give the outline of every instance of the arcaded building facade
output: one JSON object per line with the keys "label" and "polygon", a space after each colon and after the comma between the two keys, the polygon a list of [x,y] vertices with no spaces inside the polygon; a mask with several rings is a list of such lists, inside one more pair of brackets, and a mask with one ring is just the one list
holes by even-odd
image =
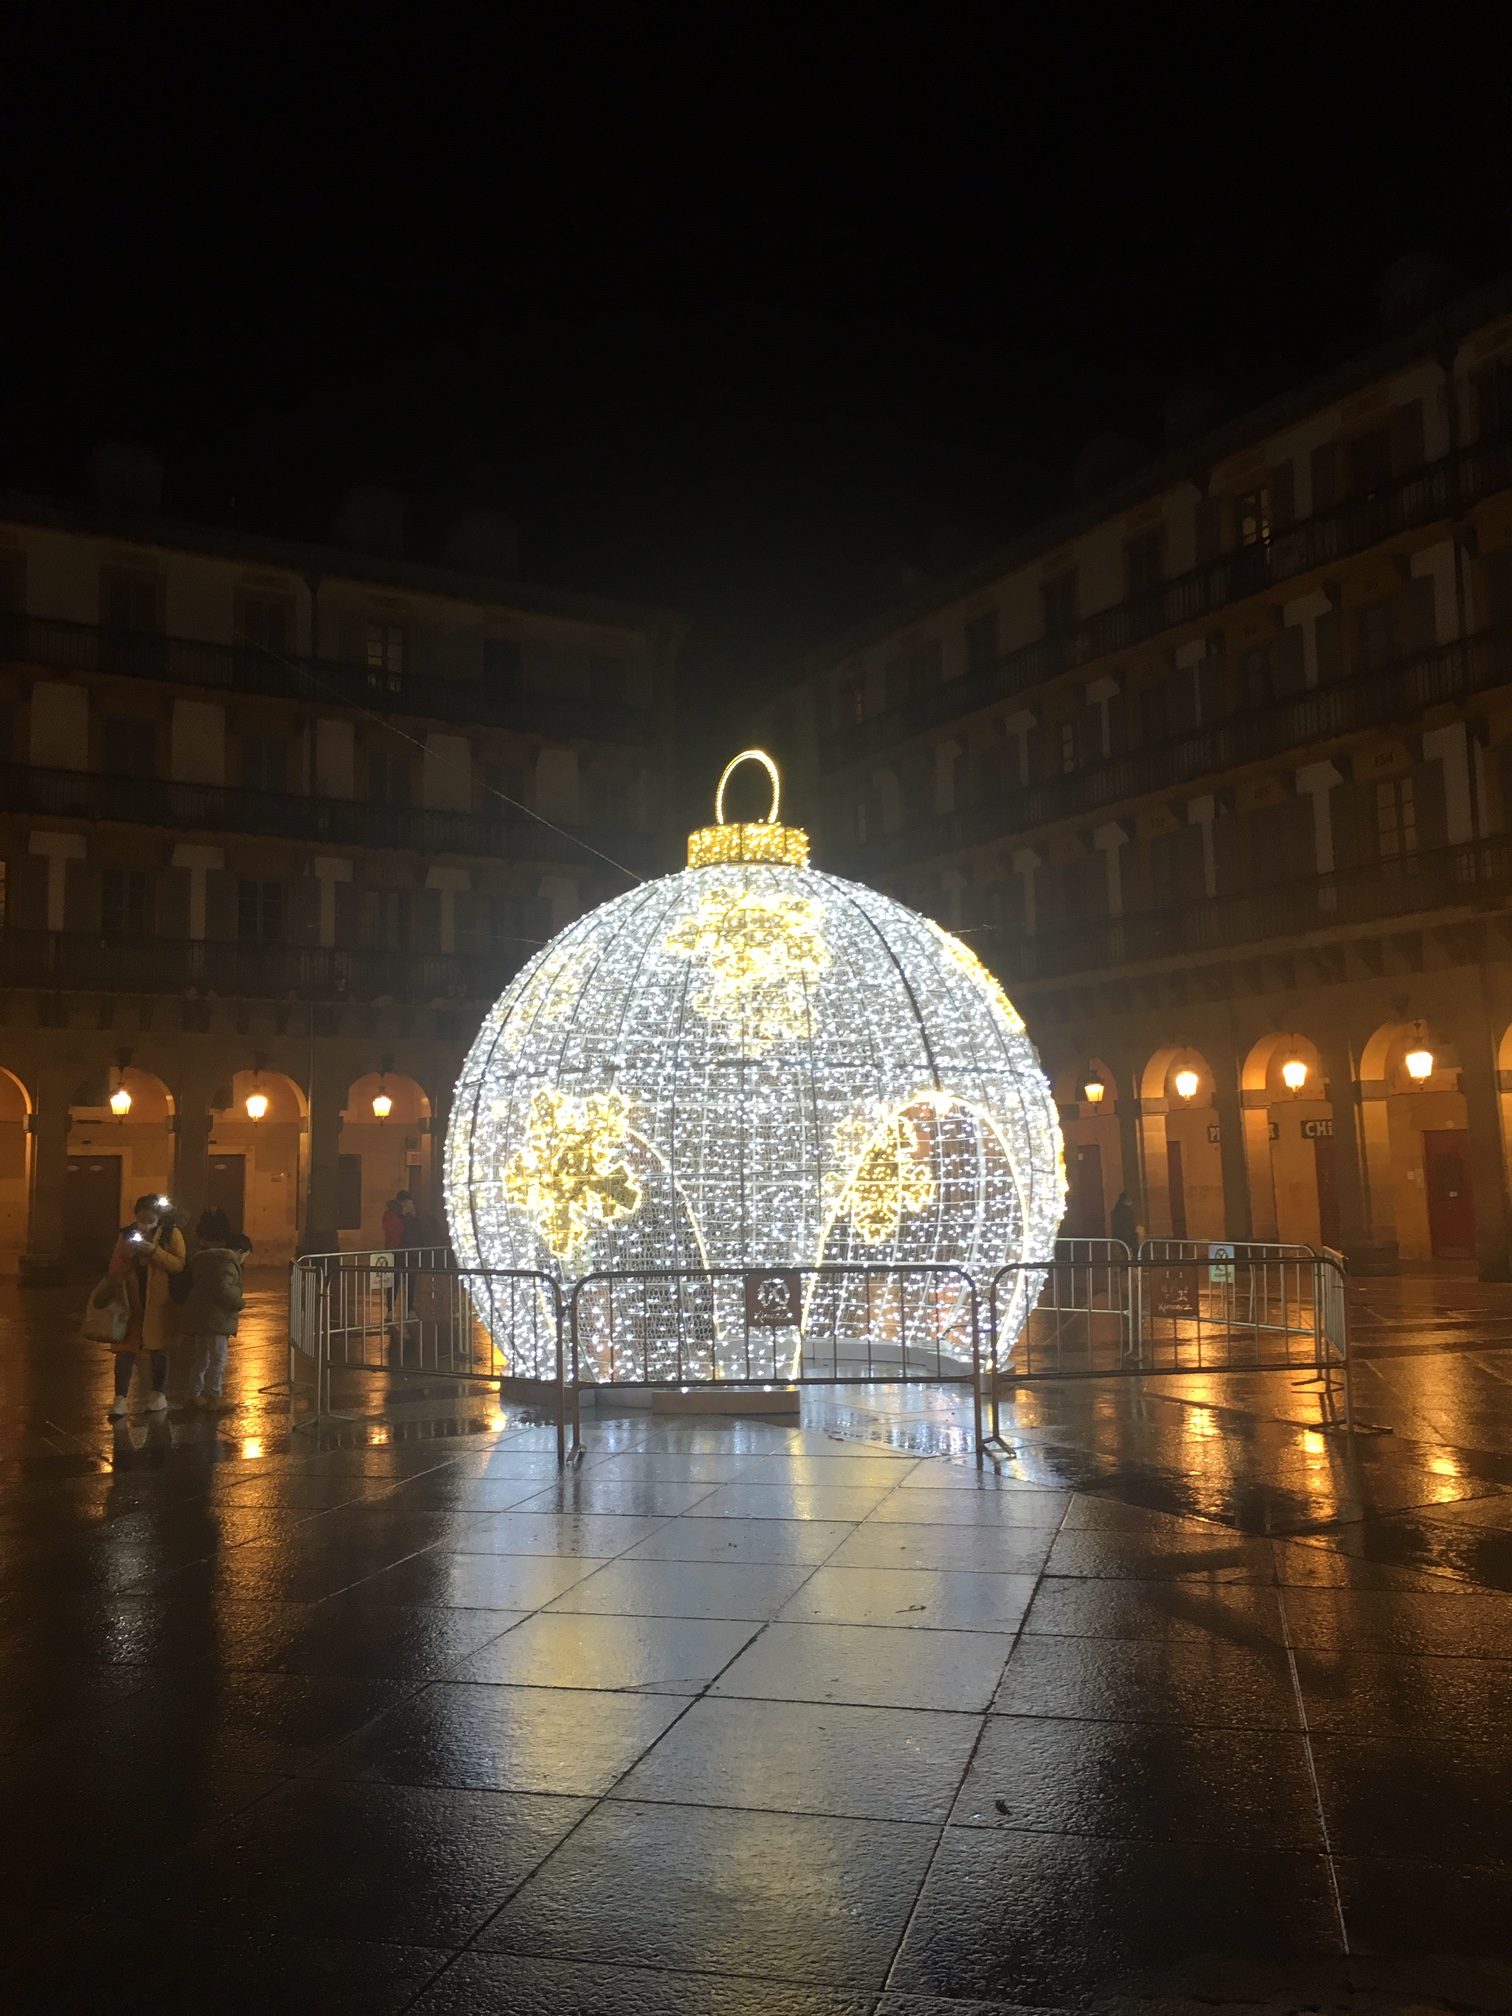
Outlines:
{"label": "arcaded building facade", "polygon": [[752,723],[793,769],[792,790],[835,868],[881,884],[963,934],[1010,990],[1052,1074],[1066,1129],[1072,1190],[1068,1230],[1099,1232],[1123,1186],[1150,1233],[1328,1243],[1361,1267],[1476,1266],[1489,1278],[1508,1273],[1512,1052],[1512,288],[1463,303],[1334,373],[1175,451],[963,575],[932,585],[804,667]]}
{"label": "arcaded building facade", "polygon": [[[671,858],[668,814],[677,622],[659,613],[525,586],[514,577],[507,527],[481,520],[460,527],[448,566],[415,565],[384,551],[300,547],[164,522],[142,498],[86,512],[0,497],[0,1269],[40,1275],[97,1266],[135,1194],[162,1187],[193,1208],[221,1202],[248,1230],[260,1261],[377,1242],[385,1199],[407,1186],[439,1232],[436,1174],[449,1092],[484,1009],[536,946],[575,915]],[[344,529],[379,550],[397,544],[385,499],[356,498]]]}

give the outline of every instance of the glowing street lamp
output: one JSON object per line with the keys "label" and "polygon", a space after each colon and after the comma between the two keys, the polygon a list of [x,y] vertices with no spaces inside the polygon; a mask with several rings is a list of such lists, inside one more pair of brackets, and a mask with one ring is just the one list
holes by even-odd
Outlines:
{"label": "glowing street lamp", "polygon": [[1404,1060],[1407,1073],[1415,1083],[1421,1084],[1432,1075],[1435,1064],[1434,1054],[1420,1038],[1417,1044],[1407,1052]]}
{"label": "glowing street lamp", "polygon": [[1085,1101],[1094,1107],[1099,1106],[1105,1096],[1106,1086],[1103,1080],[1093,1070],[1088,1077],[1082,1088]]}
{"label": "glowing street lamp", "polygon": [[1309,1072],[1307,1063],[1300,1057],[1293,1055],[1284,1060],[1281,1069],[1281,1075],[1284,1085],[1294,1095],[1300,1093],[1307,1081]]}
{"label": "glowing street lamp", "polygon": [[1188,1066],[1176,1072],[1173,1082],[1175,1091],[1183,1101],[1191,1101],[1198,1091],[1200,1080],[1197,1072]]}
{"label": "glowing street lamp", "polygon": [[109,1107],[114,1116],[121,1120],[125,1119],[131,1110],[133,1102],[132,1095],[123,1082],[119,1082],[109,1096]]}
{"label": "glowing street lamp", "polygon": [[259,1084],[255,1084],[253,1089],[247,1096],[244,1103],[247,1116],[254,1122],[259,1122],[266,1116],[270,1102],[268,1096],[261,1088]]}
{"label": "glowing street lamp", "polygon": [[380,1123],[387,1120],[392,1111],[393,1101],[386,1088],[386,1084],[381,1080],[379,1089],[371,1101],[373,1115]]}

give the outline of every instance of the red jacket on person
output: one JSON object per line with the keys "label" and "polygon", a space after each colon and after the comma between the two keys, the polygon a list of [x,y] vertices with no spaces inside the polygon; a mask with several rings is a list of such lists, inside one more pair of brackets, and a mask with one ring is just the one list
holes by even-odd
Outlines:
{"label": "red jacket on person", "polygon": [[385,1207],[382,1219],[382,1241],[385,1246],[394,1250],[401,1248],[405,1242],[406,1220],[395,1204],[391,1203]]}

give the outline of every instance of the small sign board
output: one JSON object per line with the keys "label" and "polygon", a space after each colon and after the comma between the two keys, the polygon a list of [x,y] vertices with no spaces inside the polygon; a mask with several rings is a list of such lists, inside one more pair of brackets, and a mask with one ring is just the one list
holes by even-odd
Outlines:
{"label": "small sign board", "polygon": [[1233,1243],[1209,1242],[1209,1280],[1211,1284],[1231,1285],[1234,1279],[1234,1269],[1235,1249]]}
{"label": "small sign board", "polygon": [[750,1328],[778,1328],[798,1325],[801,1320],[801,1289],[799,1272],[795,1269],[747,1270],[744,1277],[746,1323]]}
{"label": "small sign board", "polygon": [[1332,1117],[1305,1118],[1301,1124],[1302,1138],[1314,1140],[1333,1138],[1334,1124]]}

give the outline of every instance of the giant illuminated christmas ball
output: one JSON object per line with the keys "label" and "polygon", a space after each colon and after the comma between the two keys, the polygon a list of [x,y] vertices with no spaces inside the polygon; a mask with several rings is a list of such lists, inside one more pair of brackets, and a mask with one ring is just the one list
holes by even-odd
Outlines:
{"label": "giant illuminated christmas ball", "polygon": [[[887,1291],[888,1275],[852,1276],[839,1319],[833,1281],[800,1275],[806,1311],[823,1285],[827,1350],[838,1320],[871,1324],[898,1351],[941,1339],[941,1297],[959,1315],[967,1276],[978,1285],[985,1357],[987,1288],[1004,1263],[1048,1261],[1064,1208],[1065,1176],[1056,1107],[1021,1018],[972,950],[928,919],[865,886],[808,868],[807,835],[778,822],[778,772],[762,751],[747,751],[727,768],[716,798],[716,824],[691,835],[686,870],[637,886],[569,925],[525,967],[487,1016],[457,1083],[444,1160],[452,1244],[463,1267],[549,1273],[565,1286],[609,1272],[623,1278],[582,1293],[584,1376],[644,1376],[732,1376],[749,1367],[749,1308],[739,1300],[741,1270],[951,1265],[932,1298]],[[473,1300],[507,1360],[519,1371],[543,1371],[541,1323],[521,1321],[521,1283],[478,1284]],[[723,790],[736,762],[762,762],[772,780],[772,809],[762,823],[725,824]],[[998,1350],[1010,1345],[1040,1284],[1032,1273],[1007,1279],[1000,1296]],[[791,1372],[802,1364],[801,1322],[782,1346]],[[969,1328],[950,1321],[955,1356],[969,1355]]]}

